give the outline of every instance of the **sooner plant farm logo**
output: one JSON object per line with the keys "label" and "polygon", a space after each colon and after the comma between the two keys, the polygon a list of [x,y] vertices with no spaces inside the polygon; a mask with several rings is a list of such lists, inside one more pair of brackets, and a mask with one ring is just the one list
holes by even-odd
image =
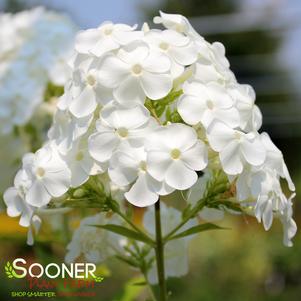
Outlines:
{"label": "sooner plant farm logo", "polygon": [[36,297],[45,297],[49,298],[66,297],[96,297],[96,291],[93,291],[97,283],[102,282],[104,278],[96,275],[96,265],[93,263],[75,263],[67,264],[63,263],[59,264],[51,262],[45,265],[35,262],[28,262],[22,258],[17,258],[12,261],[13,262],[7,261],[4,267],[5,273],[8,279],[25,279],[21,290],[10,292],[11,297],[25,297],[29,298]]}
{"label": "sooner plant farm logo", "polygon": [[45,266],[39,263],[31,263],[28,267],[26,260],[22,258],[16,258],[13,262],[7,261],[5,268],[5,272],[8,278],[18,278],[16,279],[24,278],[28,276],[32,278],[40,278],[45,276],[51,279],[59,278],[86,279],[92,279],[96,282],[101,282],[104,278],[100,276],[95,276],[96,266],[94,263],[72,263],[68,265],[64,263],[60,264],[50,263]]}

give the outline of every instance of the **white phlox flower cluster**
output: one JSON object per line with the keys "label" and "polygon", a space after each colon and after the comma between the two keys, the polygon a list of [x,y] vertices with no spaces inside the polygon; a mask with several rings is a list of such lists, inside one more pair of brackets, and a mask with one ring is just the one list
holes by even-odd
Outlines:
{"label": "white phlox flower cluster", "polygon": [[72,48],[74,44],[74,39],[77,28],[69,18],[63,15],[40,8],[36,8],[31,10],[25,11],[15,14],[0,14],[0,97],[1,101],[0,120],[0,133],[3,135],[11,132],[14,126],[21,126],[28,122],[38,106],[43,102],[44,95],[48,82],[63,86],[70,75],[70,71],[66,61],[72,53]]}
{"label": "white phlox flower cluster", "polygon": [[[278,217],[284,225],[284,243],[289,246],[296,231],[296,225],[292,218],[292,195],[288,200],[280,187],[280,178],[284,178],[293,194],[295,189],[280,151],[273,143],[267,134],[258,132],[262,123],[262,115],[255,102],[255,91],[248,85],[238,83],[225,56],[224,46],[217,42],[210,44],[197,34],[184,16],[161,13],[154,21],[163,25],[165,29],[149,29],[148,25],[144,25],[142,30],[122,24],[104,23],[97,28],[79,32],[75,44],[75,54],[71,62],[72,74],[65,88],[65,93],[59,101],[47,144],[35,154],[25,155],[22,171],[31,183],[23,187],[20,196],[18,185],[14,188],[26,206],[38,207],[47,205],[51,198],[62,196],[70,187],[75,188],[85,183],[91,175],[107,174],[114,185],[125,188],[124,197],[132,204],[139,207],[151,206],[161,197],[177,190],[187,190],[196,185],[202,185],[201,172],[218,169],[226,175],[237,203],[246,212],[253,215],[269,230],[274,217]],[[9,207],[17,201],[7,194],[5,200]],[[20,209],[17,213],[23,214],[24,210]]]}

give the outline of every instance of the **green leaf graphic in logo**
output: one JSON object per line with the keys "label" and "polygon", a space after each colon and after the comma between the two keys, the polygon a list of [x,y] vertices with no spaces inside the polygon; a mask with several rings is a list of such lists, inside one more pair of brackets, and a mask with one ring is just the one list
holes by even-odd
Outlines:
{"label": "green leaf graphic in logo", "polygon": [[12,266],[9,261],[8,261],[5,266],[5,272],[8,278],[23,278],[23,276],[18,275],[14,270]]}
{"label": "green leaf graphic in logo", "polygon": [[94,276],[92,276],[95,282],[102,282],[104,279],[104,277],[98,276],[92,275]]}

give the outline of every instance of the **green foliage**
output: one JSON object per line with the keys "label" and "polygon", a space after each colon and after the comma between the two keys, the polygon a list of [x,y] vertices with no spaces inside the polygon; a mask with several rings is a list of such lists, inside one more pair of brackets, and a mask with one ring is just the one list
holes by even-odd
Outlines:
{"label": "green foliage", "polygon": [[51,101],[52,98],[57,98],[61,96],[64,92],[64,87],[62,86],[58,86],[50,82],[49,81],[45,90],[44,97],[44,101],[48,102]]}
{"label": "green foliage", "polygon": [[147,98],[145,105],[149,110],[153,117],[157,118],[161,118],[165,112],[165,115],[166,121],[177,122],[182,122],[176,120],[182,120],[177,111],[172,108],[172,105],[178,98],[183,92],[182,90],[172,90],[167,96],[161,99],[157,100],[152,100]]}
{"label": "green foliage", "polygon": [[90,226],[102,228],[104,229],[115,233],[126,237],[130,239],[132,239],[146,243],[152,245],[153,243],[149,238],[141,233],[134,231],[122,226],[113,224],[107,224],[105,225],[90,225]]}
{"label": "green foliage", "polygon": [[228,229],[209,223],[205,223],[203,224],[197,225],[190,228],[178,234],[172,236],[167,240],[172,240],[181,238],[192,235],[202,232],[210,230],[221,230]]}
{"label": "green foliage", "polygon": [[136,277],[132,279],[131,279],[125,284],[123,294],[115,301],[134,301],[141,294],[144,289],[144,286],[138,285],[135,284],[141,282],[142,282],[145,280],[141,277]]}

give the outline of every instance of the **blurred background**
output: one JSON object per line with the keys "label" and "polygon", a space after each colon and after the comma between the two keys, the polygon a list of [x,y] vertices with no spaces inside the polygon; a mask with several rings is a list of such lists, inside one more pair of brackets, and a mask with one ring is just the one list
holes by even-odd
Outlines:
{"label": "blurred background", "polygon": [[[301,217],[301,198],[298,193],[301,188],[301,6],[300,0],[206,0],[126,0],[99,1],[95,0],[50,0],[6,1],[0,0],[0,11],[15,12],[36,6],[42,6],[68,14],[78,26],[83,29],[94,27],[106,20],[140,25],[147,19],[150,23],[159,10],[169,13],[178,13],[187,16],[196,30],[210,42],[219,41],[225,45],[230,64],[239,82],[251,84],[257,93],[257,103],[263,113],[263,131],[268,131],[275,143],[282,151],[297,188],[297,196],[295,200],[295,219],[300,225]],[[294,240],[294,248],[285,248],[282,244],[282,228],[276,220],[268,234],[254,219],[231,216],[225,219],[222,224],[233,229],[226,232],[206,233],[201,235],[190,244],[190,273],[181,279],[169,279],[168,286],[173,293],[171,300],[209,301],[216,300],[248,301],[285,300],[297,301],[301,299],[301,240],[299,232]],[[9,219],[2,212],[0,222],[0,248],[1,268],[4,261],[19,256],[38,257],[50,262],[53,258],[60,263],[64,257],[64,237],[59,237],[45,228],[34,248],[25,246],[26,232],[18,226],[17,220]],[[97,300],[116,300],[120,301],[143,300],[143,287],[131,285],[131,278],[138,276],[135,272],[113,260],[106,266],[99,267],[105,275],[105,281],[100,285]],[[0,272],[0,301],[11,290],[16,288],[12,282],[2,279],[4,274]],[[129,283],[125,288],[122,283]]]}

